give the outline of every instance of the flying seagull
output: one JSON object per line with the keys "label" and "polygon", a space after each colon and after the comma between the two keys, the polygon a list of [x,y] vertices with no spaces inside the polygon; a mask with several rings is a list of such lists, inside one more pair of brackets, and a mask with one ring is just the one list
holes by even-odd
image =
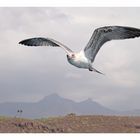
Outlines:
{"label": "flying seagull", "polygon": [[32,38],[20,41],[19,44],[21,44],[29,46],[47,46],[56,47],[60,47],[65,51],[67,55],[67,59],[69,63],[79,68],[88,69],[89,71],[93,71],[102,74],[104,74],[92,67],[94,66],[92,65],[97,54],[99,50],[103,45],[105,43],[108,41],[115,40],[119,40],[132,38],[139,37],[140,35],[140,29],[135,28],[131,27],[115,26],[106,26],[95,29],[86,47],[79,52],[74,52],[65,45],[55,40],[50,38],[46,38],[40,37]]}

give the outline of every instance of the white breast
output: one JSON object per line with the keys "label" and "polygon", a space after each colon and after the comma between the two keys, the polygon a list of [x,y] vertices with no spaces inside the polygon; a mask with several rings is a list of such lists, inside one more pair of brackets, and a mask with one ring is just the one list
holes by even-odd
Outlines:
{"label": "white breast", "polygon": [[85,63],[89,63],[88,60],[85,55],[83,51],[78,52],[80,53],[76,53],[76,59],[80,61]]}
{"label": "white breast", "polygon": [[70,59],[68,60],[69,62],[70,63],[75,66],[79,68],[84,68],[88,69],[90,65],[89,61],[88,60],[85,56],[84,52],[82,51],[78,53],[75,53],[75,58],[74,59]]}

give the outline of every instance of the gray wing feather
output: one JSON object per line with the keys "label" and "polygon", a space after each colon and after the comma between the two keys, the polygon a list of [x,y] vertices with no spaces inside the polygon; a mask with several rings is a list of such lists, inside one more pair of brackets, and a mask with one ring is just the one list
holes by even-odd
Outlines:
{"label": "gray wing feather", "polygon": [[85,56],[92,62],[93,62],[96,56],[96,55],[103,44],[107,42],[107,41],[116,40],[126,39],[138,37],[140,36],[140,29],[130,27],[116,26],[107,26],[105,27],[97,28],[94,32],[89,41],[87,45],[84,49]]}
{"label": "gray wing feather", "polygon": [[42,38],[38,37],[39,38],[34,38],[26,39],[22,41],[19,42],[19,44],[21,44],[29,46],[57,46],[58,48],[59,45],[53,42],[46,38]]}
{"label": "gray wing feather", "polygon": [[58,47],[62,47],[67,53],[71,53],[73,51],[61,43],[55,40],[49,38],[35,37],[37,38],[32,38],[23,40],[18,43],[23,45],[30,46],[47,46]]}

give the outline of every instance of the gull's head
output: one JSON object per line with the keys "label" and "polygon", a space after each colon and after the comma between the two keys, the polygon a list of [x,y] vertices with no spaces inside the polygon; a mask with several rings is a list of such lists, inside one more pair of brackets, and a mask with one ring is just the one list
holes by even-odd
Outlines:
{"label": "gull's head", "polygon": [[75,53],[71,54],[71,58],[75,59],[73,58],[75,58],[75,54],[73,54]]}
{"label": "gull's head", "polygon": [[68,60],[69,59],[74,59],[75,58],[75,54],[73,53],[69,55],[67,55]]}

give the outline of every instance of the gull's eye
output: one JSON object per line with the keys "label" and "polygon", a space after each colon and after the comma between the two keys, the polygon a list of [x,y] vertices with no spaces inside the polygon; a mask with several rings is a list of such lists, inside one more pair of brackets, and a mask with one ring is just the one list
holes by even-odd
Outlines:
{"label": "gull's eye", "polygon": [[71,55],[73,59],[75,56],[74,54]]}

